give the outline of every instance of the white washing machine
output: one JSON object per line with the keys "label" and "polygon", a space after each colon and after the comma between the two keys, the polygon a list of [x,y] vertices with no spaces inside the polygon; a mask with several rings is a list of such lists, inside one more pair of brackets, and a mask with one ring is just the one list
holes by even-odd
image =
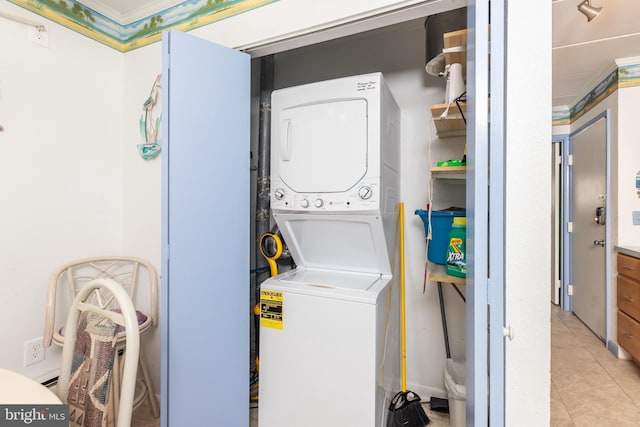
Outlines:
{"label": "white washing machine", "polygon": [[274,217],[297,265],[296,269],[266,280],[261,286],[259,427],[336,426],[385,426],[388,400],[400,389],[399,314],[399,282],[393,275],[394,256],[398,253],[395,214],[400,193],[399,176],[400,112],[381,74],[373,73],[277,90],[272,93],[271,204]]}

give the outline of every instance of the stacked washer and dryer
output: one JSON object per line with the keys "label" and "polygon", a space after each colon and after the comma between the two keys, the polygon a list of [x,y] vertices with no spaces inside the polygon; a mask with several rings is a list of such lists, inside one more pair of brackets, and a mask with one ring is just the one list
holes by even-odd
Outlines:
{"label": "stacked washer and dryer", "polygon": [[400,111],[381,73],[372,73],[276,90],[272,93],[271,172],[271,206],[273,215],[297,267],[265,281],[261,286],[259,427],[366,426],[384,426],[389,401],[400,388],[400,373],[398,253],[396,212],[400,194]]}

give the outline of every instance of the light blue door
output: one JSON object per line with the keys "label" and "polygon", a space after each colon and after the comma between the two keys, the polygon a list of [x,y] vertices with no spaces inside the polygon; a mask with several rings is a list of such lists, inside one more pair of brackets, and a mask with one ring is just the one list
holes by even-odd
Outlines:
{"label": "light blue door", "polygon": [[162,126],[163,195],[162,208],[162,348],[161,362],[162,376],[162,426],[249,426],[249,233],[250,222],[249,201],[250,135],[250,56],[173,30],[163,35]]}
{"label": "light blue door", "polygon": [[[468,6],[467,26],[468,30],[467,77],[468,109],[467,140],[467,186],[466,191],[467,219],[467,250],[468,268],[466,294],[466,365],[467,369],[466,386],[466,426],[485,427],[489,419],[489,386],[488,382],[489,344],[487,333],[489,318],[487,312],[488,302],[488,263],[487,242],[490,238],[488,211],[489,203],[488,199],[489,179],[488,171],[489,157],[489,111],[487,107],[489,96],[489,28],[488,24],[490,11],[488,0],[470,0]],[[492,29],[492,36],[499,35],[501,27],[499,21]],[[501,110],[492,105],[492,114]],[[499,376],[500,368],[490,374]],[[499,59],[492,52],[492,59]],[[493,425],[501,425],[497,419]],[[497,400],[496,407],[503,403]],[[494,48],[501,46],[497,43]]]}

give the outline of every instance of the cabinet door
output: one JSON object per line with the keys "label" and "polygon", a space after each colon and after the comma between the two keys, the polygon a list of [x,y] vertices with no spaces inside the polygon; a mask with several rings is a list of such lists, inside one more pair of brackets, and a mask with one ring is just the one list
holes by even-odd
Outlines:
{"label": "cabinet door", "polygon": [[250,56],[173,30],[163,35],[163,117],[162,286],[162,356],[162,425],[175,427],[204,425],[219,426],[249,426],[249,264],[250,84]]}

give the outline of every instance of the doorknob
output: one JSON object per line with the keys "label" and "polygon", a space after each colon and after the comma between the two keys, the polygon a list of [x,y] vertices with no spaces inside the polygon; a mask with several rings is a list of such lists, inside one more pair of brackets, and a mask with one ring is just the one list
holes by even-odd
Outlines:
{"label": "doorknob", "polygon": [[605,245],[605,240],[594,240],[593,244],[597,246],[600,246],[604,247]]}

